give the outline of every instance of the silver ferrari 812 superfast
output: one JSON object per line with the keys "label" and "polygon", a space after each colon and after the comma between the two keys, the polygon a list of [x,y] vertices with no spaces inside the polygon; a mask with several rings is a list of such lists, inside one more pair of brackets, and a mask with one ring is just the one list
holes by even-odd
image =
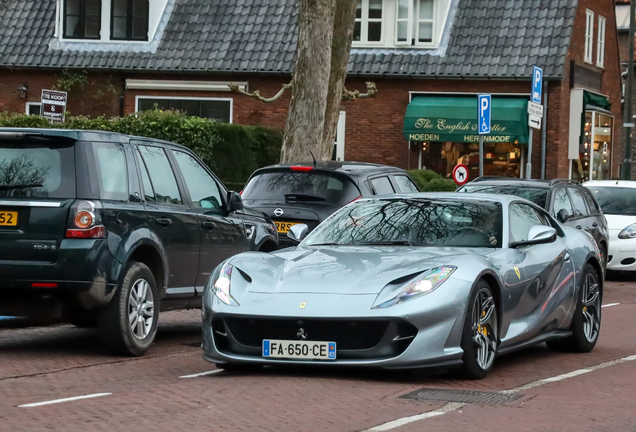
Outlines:
{"label": "silver ferrari 812 superfast", "polygon": [[583,352],[592,351],[600,332],[603,272],[596,243],[586,232],[561,225],[540,207],[515,196],[448,193],[419,193],[358,200],[337,211],[308,235],[306,225],[294,225],[289,236],[301,242],[297,246],[272,253],[246,252],[228,259],[215,269],[203,295],[203,357],[223,369],[251,368],[271,364],[323,364],[391,368],[458,367],[470,378],[484,378],[498,355],[543,342],[556,349]]}

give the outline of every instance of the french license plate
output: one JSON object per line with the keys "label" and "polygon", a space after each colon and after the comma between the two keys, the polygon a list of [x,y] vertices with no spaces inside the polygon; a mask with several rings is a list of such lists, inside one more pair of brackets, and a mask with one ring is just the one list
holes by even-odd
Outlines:
{"label": "french license plate", "polygon": [[263,340],[262,351],[263,357],[278,358],[301,359],[336,360],[336,342],[308,341],[269,340]]}
{"label": "french license plate", "polygon": [[287,234],[292,226],[296,225],[298,223],[294,222],[284,222],[274,221],[275,224],[279,233]]}
{"label": "french license plate", "polygon": [[17,226],[18,218],[18,213],[16,212],[0,211],[0,226]]}

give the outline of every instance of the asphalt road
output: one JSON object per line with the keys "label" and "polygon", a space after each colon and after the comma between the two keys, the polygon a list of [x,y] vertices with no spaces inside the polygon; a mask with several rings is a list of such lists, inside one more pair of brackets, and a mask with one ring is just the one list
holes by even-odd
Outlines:
{"label": "asphalt road", "polygon": [[[636,284],[635,279],[619,278],[606,283],[600,340],[592,354],[553,353],[543,345],[498,358],[489,377],[480,381],[468,381],[447,375],[424,375],[369,370],[286,368],[267,368],[258,373],[238,374],[215,370],[214,366],[202,360],[200,348],[199,310],[163,313],[155,346],[142,358],[111,357],[99,344],[96,331],[66,325],[0,329],[0,431],[124,431],[326,431],[486,431],[636,431]],[[494,396],[504,396],[509,400],[502,404],[415,400],[401,397],[424,388],[497,392]]]}

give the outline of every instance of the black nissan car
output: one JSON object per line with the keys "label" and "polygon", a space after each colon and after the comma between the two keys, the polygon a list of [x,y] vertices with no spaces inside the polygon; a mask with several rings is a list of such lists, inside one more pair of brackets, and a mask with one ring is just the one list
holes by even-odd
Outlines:
{"label": "black nissan car", "polygon": [[323,161],[317,162],[292,163],[272,165],[255,171],[250,178],[241,194],[245,204],[258,209],[269,215],[277,226],[281,245],[293,245],[298,244],[286,236],[290,227],[296,224],[306,224],[310,231],[336,210],[357,199],[364,197],[397,193],[418,192],[417,186],[404,170],[394,167],[369,163],[338,161]]}
{"label": "black nissan car", "polygon": [[574,181],[566,179],[540,180],[530,180],[496,177],[479,177],[460,188],[457,192],[482,193],[492,193],[514,195],[527,199],[544,208],[562,223],[575,228],[585,230],[593,236],[597,243],[601,252],[603,265],[607,265],[608,238],[609,232],[607,222],[598,203],[588,189]]}
{"label": "black nissan car", "polygon": [[188,148],[174,143],[107,132],[49,129],[0,129],[0,315],[47,316],[81,325],[98,325],[104,342],[118,353],[141,356],[151,345],[156,333],[159,311],[200,307],[202,293],[210,274],[219,263],[237,253],[250,250],[270,251],[277,248],[278,236],[271,219],[261,211],[245,208],[238,193],[228,191],[215,175]]}

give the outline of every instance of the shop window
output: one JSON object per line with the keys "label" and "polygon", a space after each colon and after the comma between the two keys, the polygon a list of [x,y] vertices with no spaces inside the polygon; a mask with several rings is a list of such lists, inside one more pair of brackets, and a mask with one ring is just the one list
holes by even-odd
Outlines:
{"label": "shop window", "polygon": [[[465,164],[469,170],[469,176],[471,180],[479,176],[479,147],[478,143],[431,142],[422,144],[421,151],[422,168],[430,169],[449,179],[456,164]],[[522,150],[517,143],[484,143],[484,175],[493,176],[520,177],[522,164],[521,159]]]}
{"label": "shop window", "polygon": [[596,111],[587,111],[585,114],[585,123],[582,142],[579,147],[579,158],[572,161],[572,178],[577,181],[598,180],[607,180],[612,178],[611,173],[611,157],[612,141],[613,119],[611,115]]}
{"label": "shop window", "polygon": [[593,47],[593,39],[594,17],[594,12],[588,9],[586,12],[586,21],[585,36],[584,61],[588,63],[592,63]]}
{"label": "shop window", "polygon": [[64,0],[63,16],[64,38],[75,39],[99,39],[101,30],[101,0]]}
{"label": "shop window", "polygon": [[602,16],[598,16],[598,27],[597,50],[597,56],[596,65],[602,68],[604,65],[605,48],[606,18]]}
{"label": "shop window", "polygon": [[178,111],[190,116],[206,118],[226,123],[232,123],[232,99],[196,98],[167,98],[144,96],[137,96],[137,107],[136,111],[148,111],[156,108],[160,110],[173,110]]}
{"label": "shop window", "polygon": [[385,46],[389,47],[412,46],[426,48],[433,48],[437,46],[439,41],[450,2],[449,0],[359,0],[357,6],[353,38],[353,46]]}
{"label": "shop window", "polygon": [[148,40],[149,0],[112,0],[111,9],[111,40],[131,40],[144,41]]}

